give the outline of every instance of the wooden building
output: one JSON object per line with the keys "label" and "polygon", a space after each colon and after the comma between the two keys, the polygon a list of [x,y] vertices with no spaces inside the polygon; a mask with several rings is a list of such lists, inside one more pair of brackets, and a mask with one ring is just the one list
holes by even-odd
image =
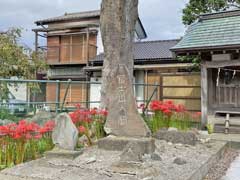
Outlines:
{"label": "wooden building", "polygon": [[[99,26],[100,26],[100,11],[91,11],[75,13],[65,13],[64,15],[37,21],[34,23],[41,28],[33,29],[35,33],[35,43],[36,51],[44,51],[46,54],[47,64],[51,67],[44,78],[54,80],[69,80],[88,81],[89,77],[82,68],[86,67],[89,63],[89,60],[95,58],[97,54],[103,52],[103,48]],[[86,84],[71,84],[68,88],[68,84],[47,84],[46,89],[46,102],[55,102],[57,98],[59,102],[63,101],[65,94],[67,88],[68,90],[66,100],[67,106],[74,103],[85,102],[89,100],[89,86]],[[140,40],[146,38],[146,33],[139,18],[136,24],[136,40]],[[39,37],[45,38],[46,40],[44,45],[40,45],[42,41]]]}
{"label": "wooden building", "polygon": [[[204,14],[199,17],[198,21],[192,24],[187,30],[185,35],[177,45],[172,48],[172,51],[178,56],[195,55],[201,57],[201,101],[202,121],[203,127],[208,123],[214,123],[216,132],[228,131],[233,132],[240,132],[238,128],[240,117],[240,56],[239,52],[240,48],[240,10],[234,10],[232,11],[227,11],[209,14]],[[230,118],[230,124],[229,121],[229,116]]]}
{"label": "wooden building", "polygon": [[[135,86],[135,92],[136,100],[138,100],[139,104],[146,103],[151,97],[151,100],[172,100],[179,104],[184,104],[188,110],[195,111],[200,111],[200,74],[189,71],[192,66],[192,63],[181,62],[174,58],[171,53],[170,49],[177,44],[180,40],[175,39],[173,40],[164,40],[150,41],[134,42],[134,76],[136,85]],[[89,61],[89,65],[84,69],[87,71],[91,78],[90,77],[91,82],[101,82],[101,73],[104,57],[103,53],[97,56],[96,58]],[[100,100],[100,85],[94,84],[90,87],[90,100]],[[93,107],[98,106],[97,102],[96,104],[92,104]],[[145,84],[148,86],[138,85],[140,84]],[[158,86],[150,86],[155,84]]]}

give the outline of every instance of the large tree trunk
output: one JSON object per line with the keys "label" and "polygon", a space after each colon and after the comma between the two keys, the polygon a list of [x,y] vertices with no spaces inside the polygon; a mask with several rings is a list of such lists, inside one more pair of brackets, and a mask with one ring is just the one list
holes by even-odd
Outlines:
{"label": "large tree trunk", "polygon": [[109,134],[120,136],[139,136],[144,137],[150,135],[150,131],[141,117],[138,112],[136,106],[133,89],[133,45],[135,24],[138,17],[138,0],[102,0],[101,18],[100,20],[104,51],[105,53],[102,79],[101,102],[103,107],[107,108],[109,112],[104,130]]}

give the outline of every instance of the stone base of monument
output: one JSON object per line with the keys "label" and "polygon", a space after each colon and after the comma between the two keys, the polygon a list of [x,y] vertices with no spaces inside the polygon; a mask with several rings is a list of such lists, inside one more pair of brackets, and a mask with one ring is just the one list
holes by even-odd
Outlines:
{"label": "stone base of monument", "polygon": [[47,158],[55,158],[70,159],[74,159],[83,153],[83,150],[79,150],[73,151],[67,150],[56,148],[55,148],[51,151],[44,152],[46,153],[43,155]]}
{"label": "stone base of monument", "polygon": [[143,154],[152,154],[155,150],[155,140],[152,138],[138,138],[122,137],[108,136],[98,141],[98,148],[101,149],[112,151],[123,151],[127,145],[132,144],[137,144],[137,145],[141,150]]}

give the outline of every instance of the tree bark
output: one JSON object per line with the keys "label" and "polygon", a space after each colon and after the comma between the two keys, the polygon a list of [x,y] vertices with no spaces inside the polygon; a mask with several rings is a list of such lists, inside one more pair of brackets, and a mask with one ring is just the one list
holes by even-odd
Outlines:
{"label": "tree bark", "polygon": [[108,134],[119,136],[140,136],[144,137],[150,135],[150,132],[144,121],[139,114],[136,107],[136,103],[133,90],[133,66],[134,68],[133,47],[134,33],[136,21],[138,17],[138,0],[102,0],[101,15],[100,21],[102,37],[105,55],[102,76],[101,105],[108,110],[109,113],[106,121],[105,130]]}

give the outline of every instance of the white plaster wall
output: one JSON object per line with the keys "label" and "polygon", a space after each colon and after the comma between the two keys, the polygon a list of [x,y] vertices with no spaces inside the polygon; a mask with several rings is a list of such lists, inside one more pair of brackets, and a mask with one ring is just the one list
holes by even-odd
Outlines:
{"label": "white plaster wall", "polygon": [[[17,86],[12,86],[14,85],[9,86],[9,89],[12,94],[16,97],[16,99],[20,100],[27,101],[27,87],[26,83],[17,83]],[[12,77],[11,79],[17,79],[16,77]]]}
{"label": "white plaster wall", "polygon": [[97,55],[98,55],[104,52],[103,47],[102,38],[100,28],[98,28],[97,42]]}
{"label": "white plaster wall", "polygon": [[[136,85],[135,86],[135,92],[136,100],[138,100],[143,101],[144,99],[144,86]],[[143,84],[144,82],[144,71],[136,71],[135,74],[135,83],[139,83]],[[138,102],[137,104],[139,105],[143,103],[144,102]]]}
{"label": "white plaster wall", "polygon": [[[104,52],[104,50],[103,46],[101,33],[100,28],[96,29],[98,30],[97,39],[97,55],[98,55]],[[139,41],[138,37],[137,36],[136,31],[134,34],[134,41]]]}
{"label": "white plaster wall", "polygon": [[[90,87],[90,100],[91,102],[94,101],[100,101],[101,95],[100,91],[101,89],[101,84],[91,84]],[[90,104],[90,108],[94,108],[95,107],[99,108],[100,104],[101,103],[92,103]],[[91,78],[90,81],[93,82],[101,82],[101,78],[97,77],[99,78]]]}
{"label": "white plaster wall", "polygon": [[[100,92],[101,88],[101,84],[91,84],[90,87],[90,100],[91,102],[96,101],[100,101],[101,97],[101,93]],[[144,97],[144,86],[135,85],[137,86],[134,87],[136,100],[140,100],[142,102],[137,102],[138,106],[143,103]],[[134,82],[143,84],[144,82],[144,71],[136,71],[135,74]],[[89,80],[92,82],[96,82],[100,83],[102,79],[99,77],[93,77]],[[90,108],[94,108],[95,107],[99,108],[100,104],[101,103],[91,103],[90,106]]]}

